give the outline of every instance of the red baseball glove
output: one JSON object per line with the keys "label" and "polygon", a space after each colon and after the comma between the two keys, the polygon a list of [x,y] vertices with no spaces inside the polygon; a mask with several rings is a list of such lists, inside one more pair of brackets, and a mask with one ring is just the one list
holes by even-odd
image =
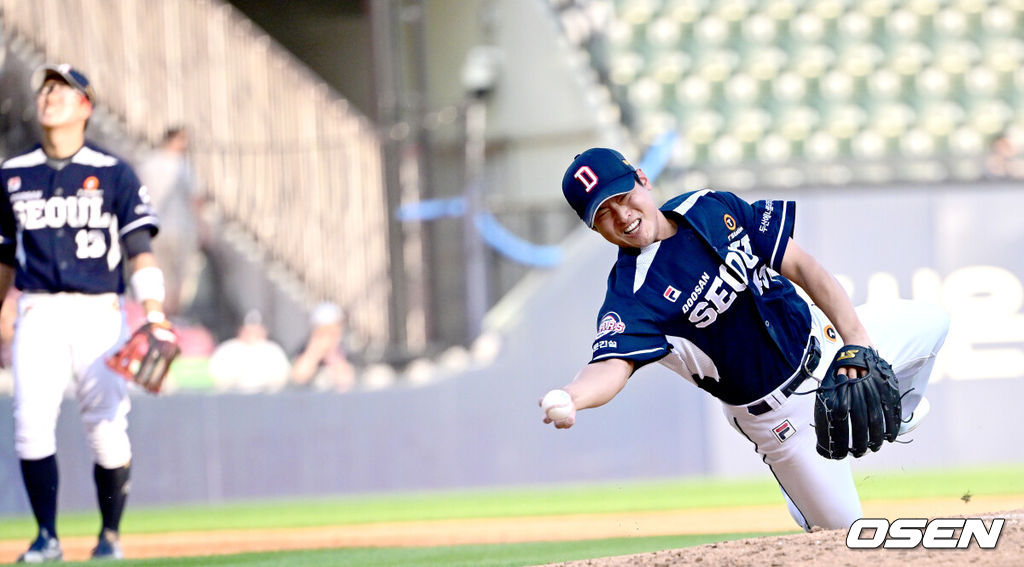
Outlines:
{"label": "red baseball glove", "polygon": [[169,322],[157,323],[148,322],[135,331],[124,346],[116,353],[107,359],[107,365],[128,380],[133,381],[148,391],[155,394],[159,392],[172,362],[180,353],[177,334],[170,328]]}

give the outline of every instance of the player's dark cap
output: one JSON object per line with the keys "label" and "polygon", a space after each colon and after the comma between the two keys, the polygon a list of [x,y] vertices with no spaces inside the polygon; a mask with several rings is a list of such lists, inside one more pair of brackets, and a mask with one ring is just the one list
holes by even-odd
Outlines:
{"label": "player's dark cap", "polygon": [[63,81],[82,93],[91,103],[95,103],[95,92],[88,79],[82,72],[72,67],[69,64],[64,63],[60,64],[47,64],[40,67],[34,72],[32,81],[34,90],[38,91],[46,81],[52,78]]}
{"label": "player's dark cap", "polygon": [[576,156],[564,175],[562,183],[563,194],[568,202],[587,226],[592,228],[596,212],[604,202],[613,197],[630,192],[634,187],[637,179],[635,167],[619,152],[609,148],[591,148]]}

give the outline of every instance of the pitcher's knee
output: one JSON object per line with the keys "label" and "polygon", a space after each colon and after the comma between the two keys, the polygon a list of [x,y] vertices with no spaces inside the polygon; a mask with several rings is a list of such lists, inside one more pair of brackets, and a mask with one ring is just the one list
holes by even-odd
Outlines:
{"label": "pitcher's knee", "polygon": [[936,320],[935,325],[937,337],[935,351],[937,352],[944,342],[945,339],[951,324],[951,319],[947,311],[939,307],[935,313]]}
{"label": "pitcher's knee", "polygon": [[921,354],[936,355],[943,344],[950,327],[950,315],[942,306],[932,303],[918,301],[908,302],[912,307],[904,316],[911,318],[918,329],[919,345],[930,352]]}

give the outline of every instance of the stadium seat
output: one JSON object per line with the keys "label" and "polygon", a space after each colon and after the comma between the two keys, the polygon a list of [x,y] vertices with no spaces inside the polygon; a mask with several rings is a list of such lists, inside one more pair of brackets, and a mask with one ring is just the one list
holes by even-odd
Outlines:
{"label": "stadium seat", "polygon": [[[1024,125],[1024,39],[1019,32],[1024,4],[1000,0],[913,0],[762,0],[608,0],[613,16],[591,56],[604,58],[594,64],[605,69],[613,92],[638,140],[654,140],[660,128],[676,128],[686,145],[674,152],[670,165],[684,171],[708,167],[703,173],[714,179],[724,171],[737,180],[759,171],[780,183],[805,183],[816,177],[827,183],[855,174],[860,181],[889,179],[908,173],[881,163],[851,169],[839,160],[885,161],[892,156],[913,157],[915,179],[926,179],[943,171],[950,175],[969,175],[974,169],[962,163],[942,167],[942,155],[981,157],[990,138],[1012,124]],[[802,163],[830,163],[811,172],[799,173]]]}

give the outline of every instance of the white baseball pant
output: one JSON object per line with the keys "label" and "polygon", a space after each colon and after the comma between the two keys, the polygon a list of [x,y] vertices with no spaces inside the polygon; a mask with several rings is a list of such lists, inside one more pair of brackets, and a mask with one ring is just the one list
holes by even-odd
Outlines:
{"label": "white baseball pant", "polygon": [[105,359],[124,343],[128,335],[122,299],[115,294],[92,295],[73,293],[25,293],[20,296],[12,348],[14,384],[15,450],[21,460],[38,460],[56,453],[55,430],[62,400],[70,382],[78,405],[89,445],[97,464],[105,468],[120,468],[131,460],[131,451],[127,431],[127,416],[130,404],[125,380],[106,366]]}
{"label": "white baseball pant", "polygon": [[[820,456],[816,450],[817,438],[813,427],[815,395],[811,394],[799,395],[818,387],[814,380],[807,380],[788,399],[775,392],[763,398],[774,409],[758,416],[751,415],[746,406],[722,405],[731,425],[751,441],[778,481],[793,519],[807,531],[815,525],[825,529],[846,528],[862,516],[861,504],[850,468],[850,459],[832,460]],[[913,413],[926,389],[936,355],[943,343],[949,326],[949,317],[939,306],[906,300],[867,304],[855,308],[878,353],[891,364],[899,383],[904,421]],[[822,346],[821,360],[813,374],[819,382],[823,377],[842,342],[838,335],[826,332],[831,324],[818,307],[812,306],[812,331]]]}

